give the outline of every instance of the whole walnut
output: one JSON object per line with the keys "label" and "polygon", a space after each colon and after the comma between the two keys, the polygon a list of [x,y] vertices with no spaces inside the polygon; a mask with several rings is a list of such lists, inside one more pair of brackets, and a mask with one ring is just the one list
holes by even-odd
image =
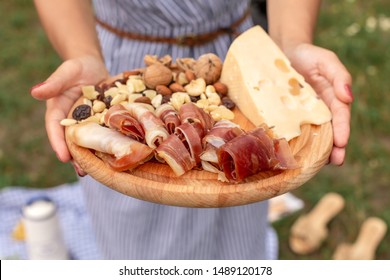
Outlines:
{"label": "whole walnut", "polygon": [[216,55],[212,53],[206,53],[208,54],[201,55],[197,60],[194,67],[194,72],[197,78],[203,78],[206,82],[207,85],[212,84],[218,81],[220,77],[222,70],[222,64],[223,66],[221,59]]}
{"label": "whole walnut", "polygon": [[161,64],[156,63],[151,65],[147,67],[146,68],[143,74],[143,80],[147,88],[151,89],[155,89],[157,85],[169,85],[173,78],[172,71],[167,67]]}

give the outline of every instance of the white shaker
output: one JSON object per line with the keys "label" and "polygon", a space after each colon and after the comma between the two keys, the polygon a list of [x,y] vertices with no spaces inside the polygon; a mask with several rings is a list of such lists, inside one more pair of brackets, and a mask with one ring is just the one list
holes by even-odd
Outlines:
{"label": "white shaker", "polygon": [[45,196],[39,196],[28,201],[22,210],[23,216],[23,220],[26,236],[26,245],[29,259],[34,260],[65,260],[70,258],[63,238],[61,229],[57,214],[56,204],[49,198]]}

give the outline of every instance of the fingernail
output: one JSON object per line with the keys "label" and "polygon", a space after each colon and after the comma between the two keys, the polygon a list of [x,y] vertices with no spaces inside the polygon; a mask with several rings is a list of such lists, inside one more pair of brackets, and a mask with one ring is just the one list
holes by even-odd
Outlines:
{"label": "fingernail", "polygon": [[35,89],[40,87],[46,83],[44,82],[40,82],[42,83],[39,83],[35,85],[32,87],[31,86],[30,92],[31,92]]}
{"label": "fingernail", "polygon": [[351,98],[352,102],[354,99],[354,98],[350,85],[345,85],[344,87],[346,92]]}
{"label": "fingernail", "polygon": [[84,177],[86,174],[82,168],[73,160],[72,159],[72,164],[74,168],[76,173],[81,177]]}

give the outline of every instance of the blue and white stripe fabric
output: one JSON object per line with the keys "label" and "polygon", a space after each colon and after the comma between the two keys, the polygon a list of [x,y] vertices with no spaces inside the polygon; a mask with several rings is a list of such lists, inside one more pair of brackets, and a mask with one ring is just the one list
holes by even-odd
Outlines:
{"label": "blue and white stripe fabric", "polygon": [[[250,205],[225,208],[202,209],[166,206],[147,202],[128,197],[114,191],[87,176],[80,179],[85,191],[86,203],[96,235],[96,239],[104,258],[109,259],[275,259],[277,252],[277,239],[270,229],[267,220],[267,202],[255,203]],[[226,27],[239,18],[248,8],[250,1],[202,0],[133,0],[115,1],[93,0],[97,17],[115,27],[125,31],[162,37],[203,33],[213,31],[220,27]],[[144,66],[143,59],[146,54],[163,55],[170,54],[174,59],[182,57],[198,57],[202,54],[212,52],[224,58],[232,38],[228,35],[220,36],[213,41],[202,46],[186,47],[161,43],[153,43],[124,39],[97,25],[98,32],[107,66],[113,75],[128,70]],[[249,17],[238,29],[241,33],[253,25],[252,21]]]}
{"label": "blue and white stripe fabric", "polygon": [[[175,37],[196,34],[208,33],[222,27],[228,27],[245,13],[249,7],[251,1],[203,0],[194,1],[188,0],[118,0],[114,1],[94,0],[95,11],[98,18],[116,28],[124,31],[161,37]],[[103,53],[108,67],[112,74],[117,74],[123,71],[144,66],[143,60],[144,54],[152,54],[161,55],[170,54],[173,58],[190,57],[196,58],[207,52],[216,52],[223,60],[232,38],[228,34],[217,37],[215,41],[196,47],[189,47],[159,43],[153,43],[123,39],[99,26],[98,27],[99,34],[103,48]],[[238,29],[239,33],[249,28],[254,24],[249,16]]]}

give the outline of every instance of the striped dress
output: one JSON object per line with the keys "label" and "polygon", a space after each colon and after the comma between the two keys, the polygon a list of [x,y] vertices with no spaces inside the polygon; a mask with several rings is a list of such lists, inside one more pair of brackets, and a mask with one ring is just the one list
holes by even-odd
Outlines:
{"label": "striped dress", "polygon": [[[84,186],[86,203],[96,235],[96,239],[104,259],[275,259],[277,251],[277,239],[267,221],[267,202],[256,203],[244,206],[221,208],[203,209],[167,206],[143,201],[122,195],[86,176],[80,179]],[[182,35],[211,32],[221,27],[229,26],[248,9],[249,1],[203,0],[119,0],[113,1],[93,0],[96,16],[101,20],[119,29],[131,32],[163,37],[174,37]],[[228,35],[219,36],[212,42],[196,47],[186,47],[161,43],[151,43],[125,39],[97,26],[99,36],[106,64],[112,74],[144,66],[143,57],[147,54],[165,55],[170,54],[174,59],[178,57],[197,57],[204,53],[213,52],[224,58],[232,38]],[[250,17],[239,26],[240,33],[253,25]]]}

